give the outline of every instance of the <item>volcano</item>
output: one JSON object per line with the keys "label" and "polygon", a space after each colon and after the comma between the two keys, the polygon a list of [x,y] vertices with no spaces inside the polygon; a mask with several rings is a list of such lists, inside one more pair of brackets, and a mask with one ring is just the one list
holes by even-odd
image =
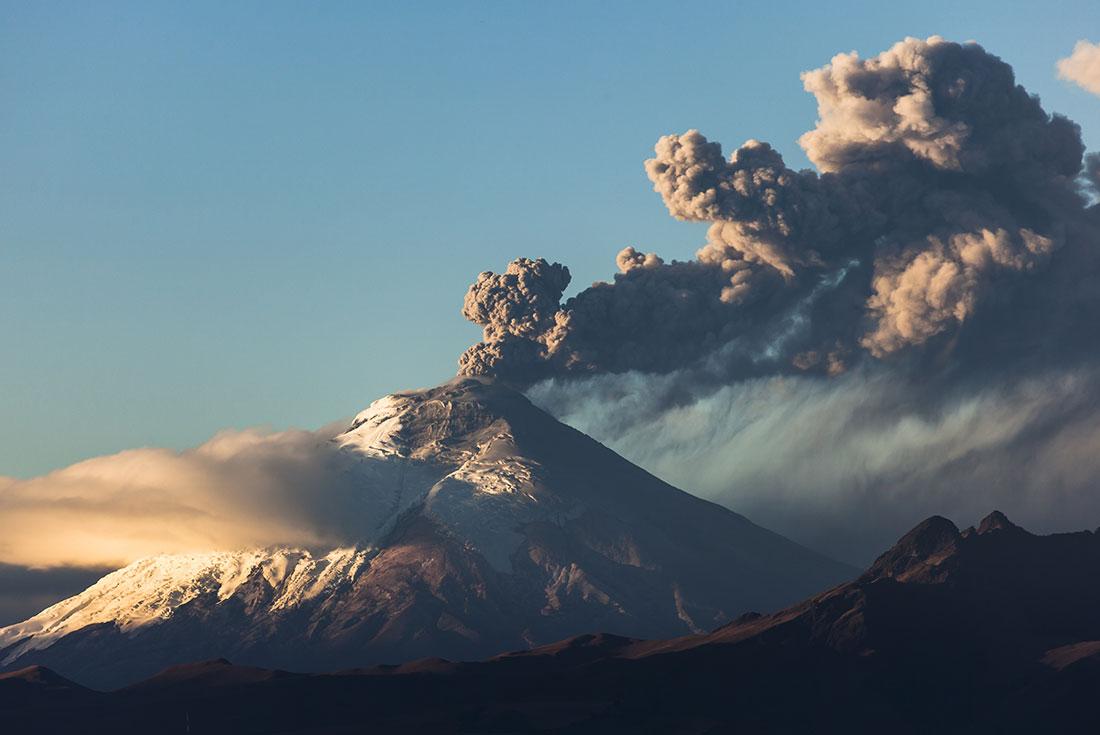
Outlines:
{"label": "volcano", "polygon": [[174,663],[225,658],[240,664],[301,671],[324,671],[435,656],[467,660],[544,644],[590,630],[651,639],[703,633],[732,621],[748,610],[774,610],[853,577],[856,572],[756,525],[736,513],[672,487],[536,407],[521,394],[489,379],[464,378],[430,389],[387,396],[371,404],[335,440],[342,471],[354,481],[365,522],[355,545],[334,549],[271,548],[157,556],[137,561],[26,621],[0,629],[0,666],[7,671],[41,664],[90,687],[111,688],[138,681]]}

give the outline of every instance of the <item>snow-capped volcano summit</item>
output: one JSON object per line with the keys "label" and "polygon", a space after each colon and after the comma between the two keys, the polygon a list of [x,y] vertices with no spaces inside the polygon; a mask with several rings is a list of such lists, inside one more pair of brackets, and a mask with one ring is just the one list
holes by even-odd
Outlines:
{"label": "snow-capped volcano summit", "polygon": [[318,555],[299,549],[253,549],[230,553],[166,555],[138,561],[27,621],[0,629],[0,668],[43,664],[91,685],[111,686],[142,678],[172,663],[225,656],[236,662],[295,669],[330,669],[430,656],[480,657],[592,630],[660,638],[711,629],[748,610],[771,610],[845,579],[852,571],[753,524],[732,512],[671,487],[586,436],[553,419],[514,390],[480,379],[459,379],[432,389],[386,396],[358,415],[348,430],[334,438],[342,464],[361,491],[362,532],[356,546]]}

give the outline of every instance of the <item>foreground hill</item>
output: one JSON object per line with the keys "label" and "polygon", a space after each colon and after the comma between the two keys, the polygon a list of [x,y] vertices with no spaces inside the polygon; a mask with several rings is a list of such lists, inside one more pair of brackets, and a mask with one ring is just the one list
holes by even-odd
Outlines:
{"label": "foreground hill", "polygon": [[649,639],[707,631],[751,609],[776,609],[855,575],[855,571],[769,532],[735,513],[671,487],[532,405],[521,394],[483,379],[463,379],[432,389],[389,396],[374,403],[338,438],[340,471],[354,478],[369,519],[358,545],[317,555],[301,549],[265,549],[156,557],[140,560],[27,621],[0,629],[0,666],[11,670],[39,663],[96,689],[123,686],[179,662],[227,657],[239,663],[277,668],[319,671],[436,656],[471,659],[545,643],[593,629]]}
{"label": "foreground hill", "polygon": [[28,706],[0,712],[6,721],[60,729],[81,724],[81,731],[235,732],[244,733],[444,732],[875,733],[976,733],[1095,732],[1095,697],[1100,681],[1100,535],[1088,532],[1033,536],[996,513],[963,533],[944,518],[930,518],[905,536],[861,577],[772,615],[747,615],[713,632],[664,641],[644,641],[608,635],[587,635],[477,663],[453,663],[438,659],[325,675],[294,674],[241,667],[219,660],[173,668],[141,684],[118,692],[63,699],[47,715]]}

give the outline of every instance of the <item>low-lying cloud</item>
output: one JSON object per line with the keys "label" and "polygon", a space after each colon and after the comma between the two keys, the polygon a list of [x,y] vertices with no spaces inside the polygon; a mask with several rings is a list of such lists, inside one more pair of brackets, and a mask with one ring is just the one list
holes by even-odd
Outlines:
{"label": "low-lying cloud", "polygon": [[80,566],[118,566],[150,554],[277,545],[328,547],[359,537],[363,520],[362,488],[354,486],[346,470],[350,459],[330,439],[332,432],[291,431],[275,433],[250,430],[221,433],[197,448],[179,452],[163,449],[138,449],[91,459],[31,480],[0,479],[0,562],[31,567]]}

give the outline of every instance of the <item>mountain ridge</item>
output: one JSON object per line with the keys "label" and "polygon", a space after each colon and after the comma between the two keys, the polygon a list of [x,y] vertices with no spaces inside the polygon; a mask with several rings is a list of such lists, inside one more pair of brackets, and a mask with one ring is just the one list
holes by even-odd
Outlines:
{"label": "mountain ridge", "polygon": [[594,628],[628,636],[653,638],[710,630],[749,609],[773,609],[854,575],[855,571],[763,529],[737,514],[670,486],[583,434],[558,422],[515,391],[486,379],[464,378],[431,389],[394,394],[374,402],[334,439],[346,469],[358,482],[365,522],[359,543],[323,554],[300,549],[272,549],[156,557],[138,561],[26,621],[0,629],[0,666],[8,668],[41,662],[85,683],[107,688],[139,680],[174,662],[225,657],[258,666],[308,670],[336,669],[434,656],[473,658],[549,642]]}
{"label": "mountain ridge", "polygon": [[[859,577],[770,615],[748,614],[712,632],[664,640],[644,640],[590,633],[472,663],[430,659],[324,675],[290,674],[276,677],[221,661],[173,668],[148,684],[104,696],[94,704],[111,728],[158,723],[164,732],[182,731],[182,722],[164,718],[166,712],[202,712],[199,723],[208,732],[342,732],[366,725],[381,731],[422,732],[790,732],[857,733],[1088,732],[1094,729],[1094,693],[1100,682],[1100,593],[1091,582],[1100,571],[1100,535],[1087,531],[1038,537],[991,515],[992,521],[962,532],[948,520],[934,517],[916,526]],[[83,722],[90,705],[76,700],[52,715],[60,723]],[[277,704],[292,700],[301,704],[289,712]]]}

